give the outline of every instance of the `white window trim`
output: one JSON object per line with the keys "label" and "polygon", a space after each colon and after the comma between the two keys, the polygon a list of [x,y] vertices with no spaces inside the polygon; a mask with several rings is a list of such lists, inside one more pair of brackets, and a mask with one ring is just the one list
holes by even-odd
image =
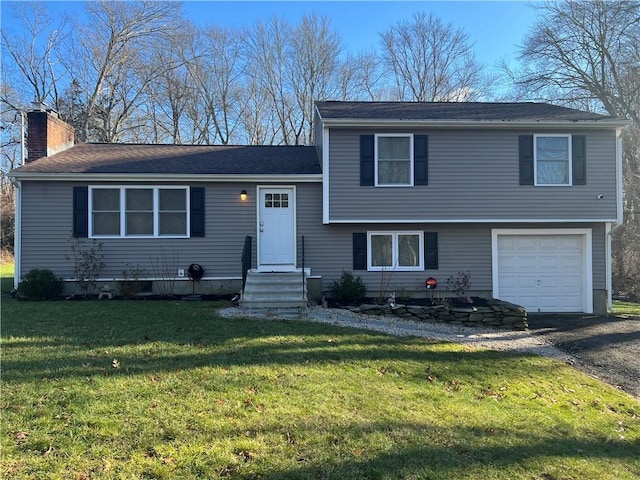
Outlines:
{"label": "white window trim", "polygon": [[[374,185],[377,187],[414,187],[414,135],[406,133],[380,133],[374,135],[374,170],[375,180]],[[396,137],[400,137],[409,138],[410,147],[409,170],[409,177],[410,179],[409,184],[380,184],[378,180],[378,139],[381,138]]]}
{"label": "white window trim", "polygon": [[[367,233],[367,271],[425,271],[424,248],[424,231],[372,231]],[[419,265],[414,267],[408,266],[398,266],[398,256],[399,252],[398,247],[398,235],[417,235],[419,238]],[[372,252],[371,237],[381,235],[392,236],[392,254],[394,265],[390,266],[372,266]]]}
{"label": "white window trim", "polygon": [[[534,150],[534,186],[549,187],[563,187],[572,186],[573,179],[572,178],[572,134],[534,134],[534,140],[533,144]],[[537,141],[538,137],[562,137],[567,138],[568,148],[568,183],[564,184],[556,184],[538,183],[538,174]]]}
{"label": "white window trim", "polygon": [[[89,186],[88,210],[89,222],[89,238],[161,238],[165,239],[178,238],[190,238],[190,187],[186,186],[177,186],[171,185],[167,186],[147,185],[99,185],[97,186]],[[126,189],[142,189],[153,190],[153,222],[154,230],[152,234],[126,235]],[[93,235],[93,190],[104,189],[119,190],[120,200],[120,235]],[[186,201],[186,231],[184,235],[159,235],[159,218],[160,214],[159,203],[159,190],[169,190],[172,189],[185,191]]]}

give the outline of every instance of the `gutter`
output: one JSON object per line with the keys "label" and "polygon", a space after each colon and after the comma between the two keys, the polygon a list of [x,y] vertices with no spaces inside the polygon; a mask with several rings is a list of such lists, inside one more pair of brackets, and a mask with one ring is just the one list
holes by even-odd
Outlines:
{"label": "gutter", "polygon": [[180,182],[198,183],[209,182],[258,182],[317,183],[322,182],[323,174],[271,175],[216,174],[179,174],[165,173],[161,174],[119,173],[94,173],[88,172],[70,173],[23,172],[16,170],[8,174],[12,179],[23,180],[66,181],[74,182],[85,181],[95,182],[100,181],[133,182],[169,182],[173,183]]}
{"label": "gutter", "polygon": [[630,125],[631,121],[623,119],[581,120],[557,120],[553,121],[541,120],[537,121],[527,120],[437,120],[403,119],[364,119],[342,118],[327,118],[322,120],[323,125],[327,127],[402,127],[459,128],[463,127],[476,128],[558,128],[568,128],[593,129],[614,127],[619,128]]}

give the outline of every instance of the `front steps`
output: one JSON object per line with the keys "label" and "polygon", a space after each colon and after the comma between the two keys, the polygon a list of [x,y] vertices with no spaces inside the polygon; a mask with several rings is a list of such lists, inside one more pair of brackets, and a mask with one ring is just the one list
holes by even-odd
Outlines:
{"label": "front steps", "polygon": [[239,304],[243,307],[252,308],[295,308],[306,307],[308,302],[307,296],[306,275],[303,280],[303,275],[302,271],[289,272],[259,272],[255,270],[249,270],[247,274],[247,278],[243,294]]}

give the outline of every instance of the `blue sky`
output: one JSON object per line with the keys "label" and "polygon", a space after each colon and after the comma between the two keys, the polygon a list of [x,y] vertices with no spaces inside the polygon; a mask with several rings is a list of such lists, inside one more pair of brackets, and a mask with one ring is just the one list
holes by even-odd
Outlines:
{"label": "blue sky", "polygon": [[[378,48],[379,34],[398,21],[404,19],[409,20],[415,12],[433,12],[443,20],[465,30],[474,44],[474,51],[478,60],[490,66],[504,58],[514,61],[517,55],[516,50],[534,20],[534,10],[525,1],[445,1],[397,2],[375,1],[285,1],[231,2],[187,1],[183,3],[186,16],[198,25],[248,26],[260,19],[265,19],[275,15],[294,21],[304,14],[313,12],[330,18],[332,25],[341,35],[346,50],[355,53],[367,49]],[[54,2],[46,2],[52,13],[65,12],[73,17],[82,9],[79,2]],[[3,27],[12,25],[11,13],[7,8],[7,3],[1,2]]]}
{"label": "blue sky", "polygon": [[255,21],[276,15],[295,20],[304,14],[313,12],[329,17],[333,26],[342,36],[346,49],[354,53],[364,49],[375,48],[379,45],[379,33],[400,20],[409,20],[415,12],[433,12],[443,20],[465,30],[474,44],[474,52],[479,60],[490,65],[505,57],[515,60],[517,47],[534,19],[533,9],[524,1],[432,1],[410,2],[357,1],[279,2],[268,1],[260,2],[219,2],[193,1],[185,3],[185,11],[193,21],[200,24],[249,25]]}

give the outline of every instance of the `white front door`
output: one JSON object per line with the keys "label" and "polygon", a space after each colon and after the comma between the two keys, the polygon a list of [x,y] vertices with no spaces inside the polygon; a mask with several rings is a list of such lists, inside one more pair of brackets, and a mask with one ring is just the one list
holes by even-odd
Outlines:
{"label": "white front door", "polygon": [[295,269],[296,242],[295,225],[295,187],[259,187],[258,232],[258,269],[265,271],[290,271]]}

